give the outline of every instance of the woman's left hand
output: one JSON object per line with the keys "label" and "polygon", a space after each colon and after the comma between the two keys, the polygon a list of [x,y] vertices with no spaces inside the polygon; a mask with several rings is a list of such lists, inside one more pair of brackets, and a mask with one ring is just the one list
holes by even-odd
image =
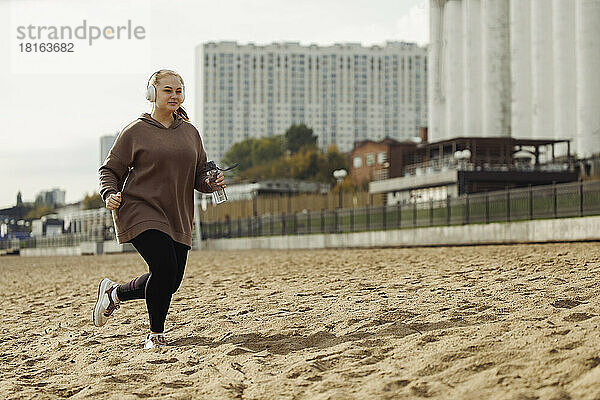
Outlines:
{"label": "woman's left hand", "polygon": [[222,172],[219,172],[215,181],[213,182],[211,182],[209,178],[206,178],[206,183],[216,189],[215,186],[219,186],[220,189],[222,189],[226,188],[226,186]]}

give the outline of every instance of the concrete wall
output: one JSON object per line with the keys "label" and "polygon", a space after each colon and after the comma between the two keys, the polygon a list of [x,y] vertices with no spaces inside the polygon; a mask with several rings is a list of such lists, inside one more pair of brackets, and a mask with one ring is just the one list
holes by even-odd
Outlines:
{"label": "concrete wall", "polygon": [[79,248],[80,246],[81,255],[91,255],[102,254],[103,252],[103,242],[97,242],[88,241],[84,242],[81,242]]}
{"label": "concrete wall", "polygon": [[81,247],[77,246],[75,247],[65,247],[43,248],[29,248],[20,250],[20,256],[81,256]]}
{"label": "concrete wall", "polygon": [[111,240],[113,241],[104,241],[103,246],[103,253],[116,253],[129,252],[136,251],[132,244],[130,243],[126,243],[121,245],[116,242],[116,240]]}
{"label": "concrete wall", "polygon": [[[423,246],[522,243],[568,241],[600,240],[600,232],[597,228],[600,224],[600,215],[589,217],[525,221],[508,223],[495,223],[381,231],[335,234],[321,234],[286,236],[269,236],[263,237],[208,240],[202,243],[202,248],[209,250],[270,249],[304,249],[366,247]],[[20,256],[59,256],[93,254],[87,246],[70,247],[21,249]],[[133,251],[133,245],[118,245],[112,241],[104,242],[103,252],[107,253]]]}
{"label": "concrete wall", "polygon": [[120,245],[115,241],[106,241],[102,242],[81,242],[79,246],[67,247],[40,248],[22,249],[20,251],[20,256],[67,256],[72,255],[76,256],[85,255],[94,255],[106,253],[118,253],[136,251],[134,247],[129,243]]}
{"label": "concrete wall", "polygon": [[357,233],[301,235],[295,236],[280,236],[208,240],[203,243],[203,249],[216,250],[260,249],[308,249],[358,247],[380,247],[403,246],[491,244],[566,241],[600,240],[600,232],[597,228],[600,223],[600,216],[589,217],[526,221],[509,223],[497,223],[396,230],[363,232]]}

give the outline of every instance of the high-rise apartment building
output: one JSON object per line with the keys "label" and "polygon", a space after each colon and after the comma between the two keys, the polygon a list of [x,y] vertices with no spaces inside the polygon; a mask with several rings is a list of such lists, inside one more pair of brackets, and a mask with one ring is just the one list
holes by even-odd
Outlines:
{"label": "high-rise apartment building", "polygon": [[99,165],[103,164],[119,133],[118,131],[116,134],[112,135],[104,135],[100,137],[100,154]]}
{"label": "high-rise apartment building", "polygon": [[202,99],[197,104],[196,115],[202,116],[202,134],[208,157],[219,161],[232,145],[247,138],[283,134],[291,124],[304,123],[315,131],[321,149],[335,143],[342,152],[351,150],[355,141],[367,139],[380,140],[386,137],[402,140],[417,136],[419,127],[427,125],[427,50],[412,43],[387,41],[385,45],[366,47],[354,43],[336,44],[331,46],[301,45],[295,42],[275,43],[263,46],[251,44],[241,45],[235,42],[204,43],[196,48],[197,98]]}
{"label": "high-rise apartment building", "polygon": [[46,205],[50,207],[54,207],[61,206],[65,204],[65,199],[66,191],[58,188],[52,188],[54,189],[39,192],[36,197],[36,203]]}

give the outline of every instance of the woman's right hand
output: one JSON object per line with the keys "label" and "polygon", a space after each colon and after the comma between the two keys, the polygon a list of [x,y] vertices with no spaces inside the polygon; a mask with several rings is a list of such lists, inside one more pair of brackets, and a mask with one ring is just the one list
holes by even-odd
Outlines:
{"label": "woman's right hand", "polygon": [[106,208],[110,210],[114,210],[118,209],[121,203],[121,192],[119,192],[115,194],[114,193],[109,195],[106,202]]}

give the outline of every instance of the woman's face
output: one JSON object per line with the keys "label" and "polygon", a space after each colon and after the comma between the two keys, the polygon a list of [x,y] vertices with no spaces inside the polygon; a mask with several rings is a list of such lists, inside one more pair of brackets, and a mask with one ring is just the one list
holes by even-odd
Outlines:
{"label": "woman's face", "polygon": [[177,110],[183,102],[184,98],[183,93],[184,89],[179,79],[173,75],[167,75],[159,80],[156,89],[156,107],[160,109],[166,110],[173,112]]}

